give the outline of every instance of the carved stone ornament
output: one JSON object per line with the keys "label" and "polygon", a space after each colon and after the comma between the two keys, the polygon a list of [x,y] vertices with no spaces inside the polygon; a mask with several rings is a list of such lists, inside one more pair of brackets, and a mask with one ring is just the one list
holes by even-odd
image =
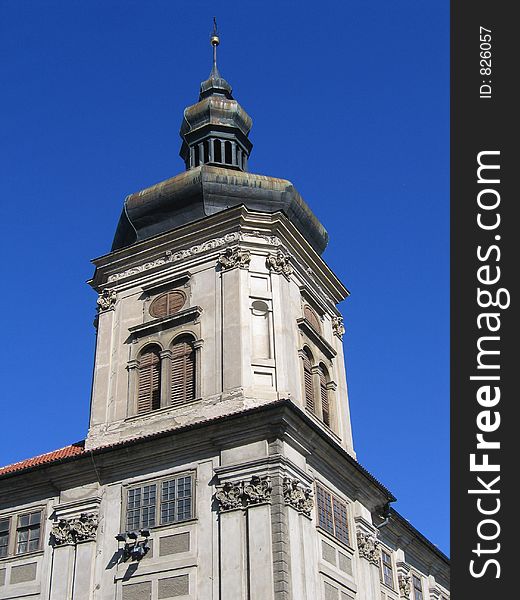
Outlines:
{"label": "carved stone ornament", "polygon": [[54,546],[59,546],[69,544],[74,544],[75,542],[74,536],[70,526],[70,521],[66,519],[60,519],[55,523],[54,523],[51,530],[51,534],[52,542]]}
{"label": "carved stone ornament", "polygon": [[116,302],[117,298],[117,294],[115,290],[111,290],[105,289],[99,296],[97,300],[98,309],[101,311],[105,311],[113,308]]}
{"label": "carved stone ornament", "polygon": [[276,253],[269,253],[266,259],[266,264],[269,270],[275,273],[282,274],[288,277],[293,273],[293,268],[290,264],[290,256],[285,254],[280,250]]}
{"label": "carved stone ornament", "polygon": [[283,492],[285,504],[292,507],[301,513],[307,516],[310,516],[313,505],[312,492],[310,488],[302,486],[300,480],[296,478],[285,477],[283,481]]}
{"label": "carved stone ornament", "polygon": [[357,531],[357,544],[360,557],[364,558],[375,565],[379,566],[380,554],[379,542],[373,534]]}
{"label": "carved stone ornament", "polygon": [[241,483],[237,483],[225,482],[217,491],[215,494],[215,498],[218,503],[220,512],[242,508],[242,496],[243,488]]}
{"label": "carved stone ornament", "polygon": [[401,598],[409,599],[411,591],[411,579],[410,575],[406,574],[399,574],[398,579],[399,593]]}
{"label": "carved stone ornament", "polygon": [[97,516],[93,514],[83,513],[78,518],[72,519],[59,519],[52,527],[51,532],[52,542],[54,546],[59,546],[69,544],[74,544],[85,541],[95,540],[98,524]]}
{"label": "carved stone ornament", "polygon": [[218,261],[223,269],[229,269],[237,267],[245,269],[248,269],[251,258],[251,253],[247,250],[243,250],[238,247],[233,248],[228,248],[219,256]]}
{"label": "carved stone ornament", "polygon": [[335,335],[341,339],[342,339],[343,336],[345,332],[345,328],[343,322],[343,318],[340,316],[336,316],[332,318],[332,327],[334,335]]}
{"label": "carved stone ornament", "polygon": [[271,483],[268,477],[261,477],[254,475],[249,483],[244,485],[243,491],[243,495],[246,505],[252,505],[261,503],[270,502],[272,488]]}

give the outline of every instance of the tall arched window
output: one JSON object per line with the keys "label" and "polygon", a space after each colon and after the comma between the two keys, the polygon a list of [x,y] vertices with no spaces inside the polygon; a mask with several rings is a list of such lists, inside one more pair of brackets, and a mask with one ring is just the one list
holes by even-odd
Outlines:
{"label": "tall arched window", "polygon": [[304,385],[305,396],[305,400],[306,408],[315,414],[315,406],[314,391],[312,369],[312,355],[308,349],[304,347],[303,352]]}
{"label": "tall arched window", "polygon": [[330,407],[328,385],[329,379],[327,370],[324,365],[320,364],[319,367],[320,395],[322,414],[322,419],[325,425],[330,426]]}
{"label": "tall arched window", "polygon": [[187,334],[176,339],[173,344],[171,350],[171,401],[172,405],[179,405],[190,401],[195,398],[195,350],[193,346],[193,339]]}
{"label": "tall arched window", "polygon": [[160,354],[160,348],[156,345],[145,347],[139,358],[138,379],[138,394],[137,411],[139,415],[160,408],[161,373]]}

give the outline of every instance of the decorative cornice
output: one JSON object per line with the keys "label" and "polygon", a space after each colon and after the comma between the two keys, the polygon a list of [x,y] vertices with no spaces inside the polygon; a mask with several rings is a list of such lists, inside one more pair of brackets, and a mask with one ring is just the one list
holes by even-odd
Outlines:
{"label": "decorative cornice", "polygon": [[249,250],[244,250],[239,247],[228,247],[218,258],[218,262],[224,270],[229,270],[236,267],[243,269],[248,269],[251,259],[251,254]]}
{"label": "decorative cornice", "polygon": [[345,334],[345,328],[343,322],[343,317],[339,316],[335,316],[333,317],[332,318],[332,326],[333,334],[337,336],[340,340],[342,339],[344,334]]}
{"label": "decorative cornice", "polygon": [[100,312],[109,310],[114,307],[117,300],[117,292],[114,290],[104,289],[99,295],[97,299],[97,305]]}
{"label": "decorative cornice", "polygon": [[313,506],[312,492],[311,489],[301,485],[300,480],[296,478],[284,477],[283,484],[283,492],[285,504],[292,507],[299,512],[310,517]]}
{"label": "decorative cornice", "polygon": [[81,513],[79,517],[71,519],[62,518],[53,524],[51,531],[51,538],[53,546],[73,545],[82,542],[95,540],[98,524],[97,515],[90,513]]}
{"label": "decorative cornice", "polygon": [[358,530],[357,533],[357,543],[359,556],[378,566],[380,561],[380,551],[379,542],[375,535]]}
{"label": "decorative cornice", "polygon": [[231,232],[222,237],[212,239],[200,244],[192,246],[189,248],[174,252],[167,250],[163,256],[156,259],[137,266],[133,267],[122,272],[113,274],[108,277],[108,282],[114,282],[151,269],[172,263],[178,262],[182,260],[202,253],[208,250],[213,250],[227,244],[235,242],[240,239],[240,232]]}
{"label": "decorative cornice", "polygon": [[266,260],[266,265],[268,269],[272,272],[285,275],[287,278],[294,272],[293,268],[290,264],[291,259],[289,255],[282,252],[282,250],[279,250],[275,253],[268,253]]}

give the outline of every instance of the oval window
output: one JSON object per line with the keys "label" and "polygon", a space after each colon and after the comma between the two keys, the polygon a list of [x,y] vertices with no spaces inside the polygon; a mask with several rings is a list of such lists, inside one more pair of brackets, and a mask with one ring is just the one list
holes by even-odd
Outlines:
{"label": "oval window", "polygon": [[175,314],[183,307],[186,301],[186,297],[185,293],[179,290],[175,290],[163,294],[159,296],[151,303],[149,311],[151,316],[157,318],[161,318]]}
{"label": "oval window", "polygon": [[313,328],[316,331],[321,334],[321,327],[320,320],[318,316],[314,310],[309,306],[305,304],[304,311],[304,316]]}

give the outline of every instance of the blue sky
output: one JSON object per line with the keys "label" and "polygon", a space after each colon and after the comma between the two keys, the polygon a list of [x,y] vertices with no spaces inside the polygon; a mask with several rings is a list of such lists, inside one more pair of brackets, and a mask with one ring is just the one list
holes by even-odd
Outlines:
{"label": "blue sky", "polygon": [[290,179],[329,231],[330,242],[324,258],[352,293],[342,306],[347,330],[345,345],[355,446],[359,460],[399,498],[394,506],[446,554],[449,549],[449,7],[447,2],[395,0],[328,2],[191,2],[111,0],[65,1],[0,0],[0,159],[3,269],[1,369],[2,373],[0,464],[6,464],[83,439],[87,428],[94,347],[95,295],[84,282],[93,274],[89,259],[108,252],[125,195],[181,172],[179,127],[184,106],[196,102],[199,84],[211,70],[211,49],[208,42],[213,14],[217,14],[222,41],[219,51],[219,69],[233,87],[235,96],[253,118],[251,171]]}

